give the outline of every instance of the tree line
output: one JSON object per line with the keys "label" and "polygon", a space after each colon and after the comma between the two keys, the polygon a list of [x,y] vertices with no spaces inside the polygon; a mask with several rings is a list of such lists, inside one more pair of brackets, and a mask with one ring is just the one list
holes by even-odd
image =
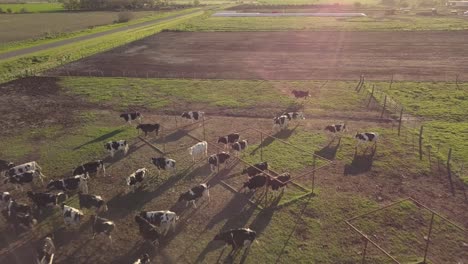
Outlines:
{"label": "tree line", "polygon": [[59,2],[63,4],[64,8],[68,10],[118,10],[125,9],[129,10],[140,9],[148,9],[166,6],[170,4],[170,0],[59,0]]}

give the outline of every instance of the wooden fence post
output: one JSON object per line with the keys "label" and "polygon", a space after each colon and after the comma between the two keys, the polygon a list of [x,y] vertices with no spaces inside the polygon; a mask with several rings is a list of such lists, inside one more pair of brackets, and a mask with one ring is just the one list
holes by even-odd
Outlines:
{"label": "wooden fence post", "polygon": [[206,140],[205,125],[205,120],[203,115],[202,117],[202,121],[203,131],[203,138],[205,142]]}
{"label": "wooden fence post", "polygon": [[398,136],[400,136],[402,121],[403,112],[403,108],[402,106],[400,113],[399,121],[398,130]]}
{"label": "wooden fence post", "polygon": [[392,86],[394,78],[394,73],[392,73],[391,79],[389,87],[390,90],[392,87]]}
{"label": "wooden fence post", "polygon": [[162,137],[163,143],[163,151],[165,156],[166,154],[166,142],[165,138],[166,139],[165,135],[165,131],[163,126],[161,126]]}
{"label": "wooden fence post", "polygon": [[384,103],[381,114],[380,118],[382,118],[384,114],[386,108],[387,100],[387,95],[385,95],[384,99]]}
{"label": "wooden fence post", "polygon": [[431,233],[432,233],[432,229],[434,220],[434,215],[436,214],[432,213],[432,215],[431,220],[427,237],[427,240],[425,248],[423,263],[425,264],[427,259],[427,254],[429,246]]}
{"label": "wooden fence post", "polygon": [[368,104],[367,105],[367,109],[369,107],[372,99],[373,99],[374,95],[375,85],[373,85],[370,97],[369,98]]}
{"label": "wooden fence post", "polygon": [[368,242],[367,238],[363,237],[365,238],[364,241],[364,247],[362,256],[362,260],[361,263],[364,264],[365,262],[367,250]]}
{"label": "wooden fence post", "polygon": [[264,133],[260,132],[261,139],[260,146],[261,162],[263,162],[263,134]]}
{"label": "wooden fence post", "polygon": [[450,164],[452,155],[452,148],[449,148],[448,156],[447,161],[447,169],[448,177],[452,194],[455,195],[455,192],[452,179],[452,176]]}
{"label": "wooden fence post", "polygon": [[423,124],[420,129],[419,136],[419,157],[421,161],[422,159],[423,153],[422,149],[422,145],[423,131]]}
{"label": "wooden fence post", "polygon": [[314,194],[315,181],[315,177],[316,163],[316,157],[317,156],[313,155],[313,166],[312,181],[312,194]]}

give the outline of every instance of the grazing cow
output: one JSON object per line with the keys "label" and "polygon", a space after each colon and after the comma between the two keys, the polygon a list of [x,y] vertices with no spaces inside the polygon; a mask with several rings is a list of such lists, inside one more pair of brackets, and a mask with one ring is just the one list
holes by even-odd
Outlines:
{"label": "grazing cow", "polygon": [[295,97],[296,99],[299,98],[304,98],[311,97],[311,96],[309,91],[293,90],[292,93]]}
{"label": "grazing cow", "polygon": [[10,216],[18,214],[18,213],[21,214],[27,215],[25,214],[31,214],[31,208],[29,205],[20,203],[17,203],[15,200],[11,199],[7,207],[8,215]]}
{"label": "grazing cow", "polygon": [[176,171],[176,162],[175,160],[163,157],[158,157],[160,158],[151,158],[152,162],[156,167],[158,170],[160,176],[160,170],[172,170],[175,175]]}
{"label": "grazing cow", "polygon": [[41,246],[41,247],[36,250],[36,264],[52,264],[55,254],[55,246],[51,237],[49,236],[44,239],[44,240]]}
{"label": "grazing cow", "polygon": [[177,202],[186,201],[186,207],[191,201],[195,208],[197,208],[195,202],[198,199],[202,197],[208,197],[208,201],[210,201],[209,186],[206,184],[201,184],[192,188],[188,191],[186,192],[181,194]]}
{"label": "grazing cow", "polygon": [[180,218],[176,215],[176,213],[167,210],[165,211],[141,211],[139,215],[141,217],[148,221],[150,223],[161,228],[164,237],[168,232],[171,227],[174,231],[177,220]]}
{"label": "grazing cow", "polygon": [[268,170],[268,162],[265,161],[265,162],[258,163],[244,169],[241,173],[243,176],[243,174],[247,174],[249,178],[254,176],[266,170]]}
{"label": "grazing cow", "polygon": [[250,178],[249,179],[248,181],[244,182],[243,186],[241,189],[248,187],[250,191],[255,190],[262,187],[266,185],[269,177],[263,174],[259,174]]}
{"label": "grazing cow", "polygon": [[89,179],[89,175],[87,174],[85,175],[77,175],[69,178],[58,180],[51,180],[47,186],[47,190],[55,189],[60,190],[65,192],[79,189],[80,190],[87,195],[88,191],[87,180]]}
{"label": "grazing cow", "polygon": [[145,253],[146,254],[143,254],[140,258],[136,260],[133,264],[146,264],[150,263],[150,259],[149,255]]}
{"label": "grazing cow", "polygon": [[122,151],[124,152],[124,155],[126,155],[129,149],[129,146],[126,140],[121,140],[117,141],[111,141],[107,143],[104,145],[106,150],[111,154],[111,157],[114,157],[115,152]]}
{"label": "grazing cow", "polygon": [[286,187],[286,186],[291,178],[290,174],[288,173],[284,173],[279,175],[278,176],[273,178],[269,178],[268,185],[269,186],[271,186],[272,190],[274,190],[275,191],[280,189]]}
{"label": "grazing cow", "polygon": [[4,181],[4,184],[10,183],[14,185],[14,186],[16,190],[18,185],[20,189],[22,192],[23,190],[23,184],[33,182],[34,178],[36,177],[40,178],[43,184],[43,180],[40,173],[37,171],[28,171],[23,173],[7,177]]}
{"label": "grazing cow", "polygon": [[342,133],[347,131],[347,128],[345,124],[332,124],[334,125],[330,125],[326,126],[324,130],[330,132],[331,134],[332,132],[335,138],[337,134]]}
{"label": "grazing cow", "polygon": [[43,177],[42,172],[41,174],[42,169],[38,164],[36,161],[31,161],[33,162],[30,162],[19,165],[13,167],[8,170],[8,176],[13,176],[15,175],[24,173],[28,171],[38,171]]}
{"label": "grazing cow", "polygon": [[279,117],[275,117],[273,120],[273,130],[276,134],[277,133],[282,130],[287,128],[289,121],[288,117],[286,115],[282,115]]}
{"label": "grazing cow", "polygon": [[32,201],[34,205],[35,204],[38,209],[40,214],[42,213],[42,208],[45,208],[51,206],[58,206],[59,203],[64,201],[67,197],[65,193],[61,192],[57,193],[58,194],[48,193],[38,193],[30,191],[29,192],[28,190],[27,195]]}
{"label": "grazing cow", "polygon": [[100,170],[105,177],[105,166],[103,161],[101,160],[95,160],[97,161],[92,161],[81,165],[73,170],[72,174],[73,176],[78,175],[86,174],[87,172],[88,174],[95,173],[99,173]]}
{"label": "grazing cow", "polygon": [[160,235],[156,227],[150,223],[144,218],[139,215],[135,215],[135,221],[136,221],[139,227],[139,231],[141,236],[147,241],[148,241],[154,246],[157,244],[160,237]]}
{"label": "grazing cow", "polygon": [[196,111],[191,111],[187,112],[183,112],[181,116],[183,118],[190,119],[192,122],[197,121],[204,118],[204,112]]}
{"label": "grazing cow", "polygon": [[140,130],[145,133],[145,137],[146,137],[148,133],[155,132],[156,136],[158,136],[160,128],[160,124],[140,124],[138,125],[137,125],[136,129]]}
{"label": "grazing cow", "polygon": [[232,149],[234,150],[234,153],[236,157],[239,156],[239,153],[247,148],[248,143],[247,140],[242,140],[237,142],[232,145]]}
{"label": "grazing cow", "polygon": [[63,214],[64,221],[67,226],[71,224],[75,226],[79,225],[79,224],[81,220],[84,215],[83,212],[70,206],[68,206],[63,203],[62,202],[61,207]]}
{"label": "grazing cow", "polygon": [[124,113],[119,116],[124,119],[127,123],[131,124],[131,121],[138,119],[140,123],[142,117],[141,113],[137,112],[133,112],[129,113]]}
{"label": "grazing cow", "polygon": [[5,209],[8,205],[10,201],[12,198],[9,192],[1,192],[0,195],[0,210],[1,210]]}
{"label": "grazing cow", "polygon": [[101,196],[87,194],[83,194],[80,190],[78,194],[80,209],[85,208],[90,209],[94,207],[96,211],[97,212],[101,212],[99,211],[105,212],[108,210],[107,203],[103,200]]}
{"label": "grazing cow", "polygon": [[304,112],[289,112],[281,114],[284,115],[287,117],[289,121],[294,120],[302,119],[303,121],[305,118],[305,117],[303,113]]}
{"label": "grazing cow", "polygon": [[0,160],[0,176],[4,176],[8,170],[16,166],[15,165],[14,163],[3,160]]}
{"label": "grazing cow", "polygon": [[241,228],[237,229],[233,229],[225,232],[223,232],[215,236],[213,240],[214,241],[220,240],[225,242],[226,244],[225,246],[231,245],[232,246],[232,250],[230,253],[230,255],[234,252],[243,247],[243,246],[250,247],[253,242],[256,238],[256,232],[248,228]]}
{"label": "grazing cow", "polygon": [[378,136],[379,136],[378,133],[374,132],[365,132],[363,133],[357,133],[355,136],[357,143],[356,148],[362,143],[374,142],[374,146],[377,142]]}
{"label": "grazing cow", "polygon": [[30,214],[26,214],[15,212],[9,212],[9,210],[4,210],[1,212],[8,224],[14,228],[15,232],[18,232],[18,228],[21,227],[25,229],[29,229],[33,227],[36,223],[37,225],[37,220],[33,218],[34,217]]}
{"label": "grazing cow", "polygon": [[229,145],[234,143],[238,141],[240,137],[240,135],[236,133],[232,133],[228,135],[227,136],[219,137],[217,143],[221,143],[224,144],[224,147],[226,150]]}
{"label": "grazing cow", "polygon": [[229,154],[225,152],[221,152],[221,153],[211,155],[208,160],[208,162],[210,165],[211,171],[214,172],[219,165],[224,163],[228,163],[226,161],[230,158],[230,154]]}
{"label": "grazing cow", "polygon": [[133,192],[138,184],[139,186],[144,179],[148,170],[145,168],[140,168],[133,173],[126,179],[127,185],[129,189],[132,188],[133,190]]}
{"label": "grazing cow", "polygon": [[188,149],[194,163],[195,161],[195,157],[197,157],[198,158],[200,156],[205,157],[207,156],[207,152],[208,144],[206,141],[201,141],[203,142],[199,142]]}
{"label": "grazing cow", "polygon": [[93,231],[93,238],[94,240],[95,236],[101,234],[101,233],[106,235],[109,239],[112,245],[112,241],[111,232],[115,229],[115,225],[114,222],[107,219],[92,215],[91,218],[92,225]]}

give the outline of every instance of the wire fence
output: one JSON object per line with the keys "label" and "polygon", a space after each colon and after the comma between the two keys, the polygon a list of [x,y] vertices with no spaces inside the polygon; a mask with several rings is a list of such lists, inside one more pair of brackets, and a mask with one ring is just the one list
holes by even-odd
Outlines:
{"label": "wire fence", "polygon": [[[446,174],[452,195],[456,194],[457,190],[460,190],[468,203],[467,184],[462,180],[468,176],[464,166],[468,166],[468,161],[464,159],[461,147],[457,146],[452,146],[438,139],[436,134],[424,128],[424,117],[406,112],[405,107],[397,100],[389,95],[380,87],[374,84],[367,84],[364,77],[362,75],[354,90],[360,94],[366,107],[371,110],[380,112],[380,118],[390,119],[398,125],[398,136],[404,139],[419,157],[420,161],[427,160],[431,172],[436,172],[441,176]],[[393,80],[389,84],[390,88],[393,82]],[[458,87],[458,78],[456,83]]]}

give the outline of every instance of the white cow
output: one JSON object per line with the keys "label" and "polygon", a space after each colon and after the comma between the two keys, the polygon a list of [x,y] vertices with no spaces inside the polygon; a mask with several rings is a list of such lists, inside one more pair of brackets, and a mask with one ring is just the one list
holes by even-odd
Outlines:
{"label": "white cow", "polygon": [[198,157],[200,156],[205,157],[207,156],[207,152],[208,144],[205,140],[194,145],[188,149],[189,151],[189,153],[192,157],[193,162],[195,162],[195,157],[199,158]]}
{"label": "white cow", "polygon": [[62,207],[62,212],[65,224],[67,225],[71,225],[69,224],[76,226],[80,224],[81,219],[84,215],[83,212],[77,209],[70,206],[68,206],[63,203],[62,202],[61,209]]}
{"label": "white cow", "polygon": [[164,236],[168,233],[169,229],[172,227],[173,230],[175,230],[176,223],[179,218],[174,212],[166,210],[167,211],[144,211],[140,212],[140,216],[145,219],[150,223],[155,225],[161,228],[161,230]]}

